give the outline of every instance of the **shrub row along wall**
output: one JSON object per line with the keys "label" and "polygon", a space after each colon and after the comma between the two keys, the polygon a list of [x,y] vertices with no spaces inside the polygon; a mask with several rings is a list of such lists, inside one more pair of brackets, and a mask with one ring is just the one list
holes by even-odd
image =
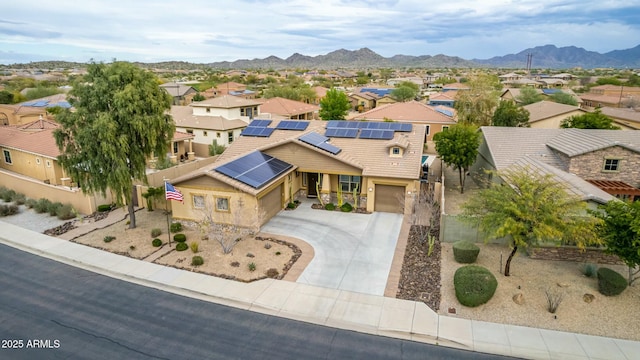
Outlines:
{"label": "shrub row along wall", "polygon": [[582,262],[602,264],[617,265],[623,264],[617,256],[604,253],[603,249],[598,249],[588,248],[583,251],[576,247],[566,246],[568,247],[542,247],[528,248],[527,252],[530,258],[534,259],[549,260],[556,260]]}

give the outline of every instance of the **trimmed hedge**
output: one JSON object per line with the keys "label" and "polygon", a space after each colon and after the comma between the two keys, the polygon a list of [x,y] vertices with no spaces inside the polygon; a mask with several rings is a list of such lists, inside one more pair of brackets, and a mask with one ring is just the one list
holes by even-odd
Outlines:
{"label": "trimmed hedge", "polygon": [[181,231],[182,231],[183,227],[181,223],[179,222],[172,222],[170,226],[170,232],[173,233],[177,233]]}
{"label": "trimmed hedge", "polygon": [[162,240],[157,238],[156,238],[152,240],[152,246],[156,247],[160,247],[162,244]]}
{"label": "trimmed hedge", "polygon": [[454,284],[456,296],[458,300],[462,305],[470,307],[476,307],[489,301],[493,296],[498,285],[497,280],[493,274],[487,269],[483,267],[475,265],[467,265],[461,267],[455,272],[454,279]]}
{"label": "trimmed hedge", "polygon": [[111,210],[111,204],[102,204],[97,207],[97,211],[100,212],[106,212]]}
{"label": "trimmed hedge", "polygon": [[329,203],[325,205],[325,209],[328,210],[332,211],[335,210],[335,205],[333,203]]}
{"label": "trimmed hedge", "polygon": [[186,242],[186,235],[182,233],[178,233],[180,234],[175,234],[173,238],[176,242],[182,243]]}
{"label": "trimmed hedge", "polygon": [[155,237],[154,238],[162,234],[162,230],[158,228],[153,228],[151,231],[151,237]]}
{"label": "trimmed hedge", "polygon": [[349,212],[353,211],[353,207],[352,205],[348,203],[344,203],[341,207],[341,211],[344,212]]}
{"label": "trimmed hedge", "polygon": [[598,289],[600,293],[606,296],[613,296],[618,295],[623,292],[626,288],[628,284],[626,279],[622,275],[615,271],[611,269],[602,267],[597,270],[598,285]]}
{"label": "trimmed hedge", "polygon": [[199,266],[204,264],[204,259],[200,256],[193,256],[191,263],[192,266]]}
{"label": "trimmed hedge", "polygon": [[176,251],[184,251],[188,249],[188,245],[186,243],[182,242],[181,242],[176,245]]}
{"label": "trimmed hedge", "polygon": [[467,264],[475,262],[479,253],[480,249],[477,245],[469,241],[463,240],[453,243],[453,252],[455,261],[459,263]]}

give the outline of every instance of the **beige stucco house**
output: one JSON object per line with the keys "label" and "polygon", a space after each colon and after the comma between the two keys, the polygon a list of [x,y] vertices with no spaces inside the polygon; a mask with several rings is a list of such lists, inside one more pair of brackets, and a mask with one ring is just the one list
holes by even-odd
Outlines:
{"label": "beige stucco house", "polygon": [[540,128],[555,129],[559,128],[562,121],[572,116],[582,115],[587,112],[577,106],[562,104],[544,100],[528,105],[522,107],[529,112],[529,124],[531,128]]}
{"label": "beige stucco house", "polygon": [[[422,145],[424,137],[424,127],[404,124],[404,131],[380,132],[385,138],[367,139],[361,129],[355,127],[351,137],[339,137],[331,130],[348,123],[355,125],[368,123],[377,126],[378,122],[361,122],[341,121],[337,122],[292,120],[260,120],[263,126],[249,126],[245,131],[220,157],[214,164],[171,180],[172,184],[181,191],[185,199],[184,203],[172,202],[173,217],[177,219],[197,220],[202,218],[202,211],[213,211],[218,222],[226,223],[238,222],[241,226],[252,227],[256,224],[263,224],[296,198],[303,197],[318,198],[323,201],[337,203],[337,197],[341,196],[347,202],[370,211],[402,212],[409,211],[412,195],[420,187]],[[296,129],[282,129],[290,125]]]}

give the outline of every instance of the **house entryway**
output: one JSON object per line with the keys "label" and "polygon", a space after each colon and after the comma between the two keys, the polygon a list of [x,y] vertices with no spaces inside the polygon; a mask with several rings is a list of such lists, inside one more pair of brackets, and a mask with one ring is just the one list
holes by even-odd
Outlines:
{"label": "house entryway", "polygon": [[316,185],[319,180],[319,174],[317,173],[306,173],[307,179],[307,197],[310,198],[317,198],[318,195]]}

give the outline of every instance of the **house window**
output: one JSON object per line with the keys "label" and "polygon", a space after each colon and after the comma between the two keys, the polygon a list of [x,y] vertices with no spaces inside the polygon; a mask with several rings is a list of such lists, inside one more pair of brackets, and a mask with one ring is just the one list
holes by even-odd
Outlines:
{"label": "house window", "polygon": [[619,171],[619,164],[620,160],[618,159],[605,159],[603,171],[612,172]]}
{"label": "house window", "polygon": [[233,132],[231,131],[232,132],[228,132],[228,143],[231,144],[234,140]]}
{"label": "house window", "polygon": [[361,177],[359,176],[339,175],[339,179],[340,185],[342,191],[351,192],[356,188],[360,189],[360,183]]}
{"label": "house window", "polygon": [[393,147],[392,150],[392,154],[395,155],[400,155],[400,148],[396,147]]}
{"label": "house window", "polygon": [[171,143],[173,144],[173,153],[176,154],[178,153],[178,143],[176,142]]}
{"label": "house window", "polygon": [[302,176],[302,186],[305,187],[307,186],[307,173],[303,173]]}
{"label": "house window", "polygon": [[189,134],[193,135],[194,131],[193,129],[186,129],[186,132]]}
{"label": "house window", "polygon": [[219,132],[217,132],[216,135],[217,138],[220,138],[221,137],[221,133]]}
{"label": "house window", "polygon": [[193,207],[197,209],[203,209],[205,206],[205,199],[203,195],[193,195],[192,198]]}
{"label": "house window", "polygon": [[211,111],[211,110],[208,106],[206,109],[207,114],[208,113],[212,112]]}
{"label": "house window", "polygon": [[51,167],[51,163],[50,160],[46,160],[46,165],[47,167]]}
{"label": "house window", "polygon": [[41,163],[41,159],[40,158],[36,158],[35,160],[37,165],[40,165]]}
{"label": "house window", "polygon": [[426,125],[426,135],[429,135],[430,133],[430,125]]}
{"label": "house window", "polygon": [[12,164],[11,154],[9,150],[3,150],[4,158],[5,163],[10,164]]}
{"label": "house window", "polygon": [[221,211],[228,212],[229,210],[229,199],[227,198],[216,198],[216,209],[217,211]]}
{"label": "house window", "polygon": [[240,115],[243,116],[245,115],[245,110],[246,109],[242,108],[240,110]]}
{"label": "house window", "polygon": [[203,131],[203,136],[208,136],[208,132],[207,131]]}
{"label": "house window", "polygon": [[449,128],[449,126],[442,126],[442,131],[447,131]]}

